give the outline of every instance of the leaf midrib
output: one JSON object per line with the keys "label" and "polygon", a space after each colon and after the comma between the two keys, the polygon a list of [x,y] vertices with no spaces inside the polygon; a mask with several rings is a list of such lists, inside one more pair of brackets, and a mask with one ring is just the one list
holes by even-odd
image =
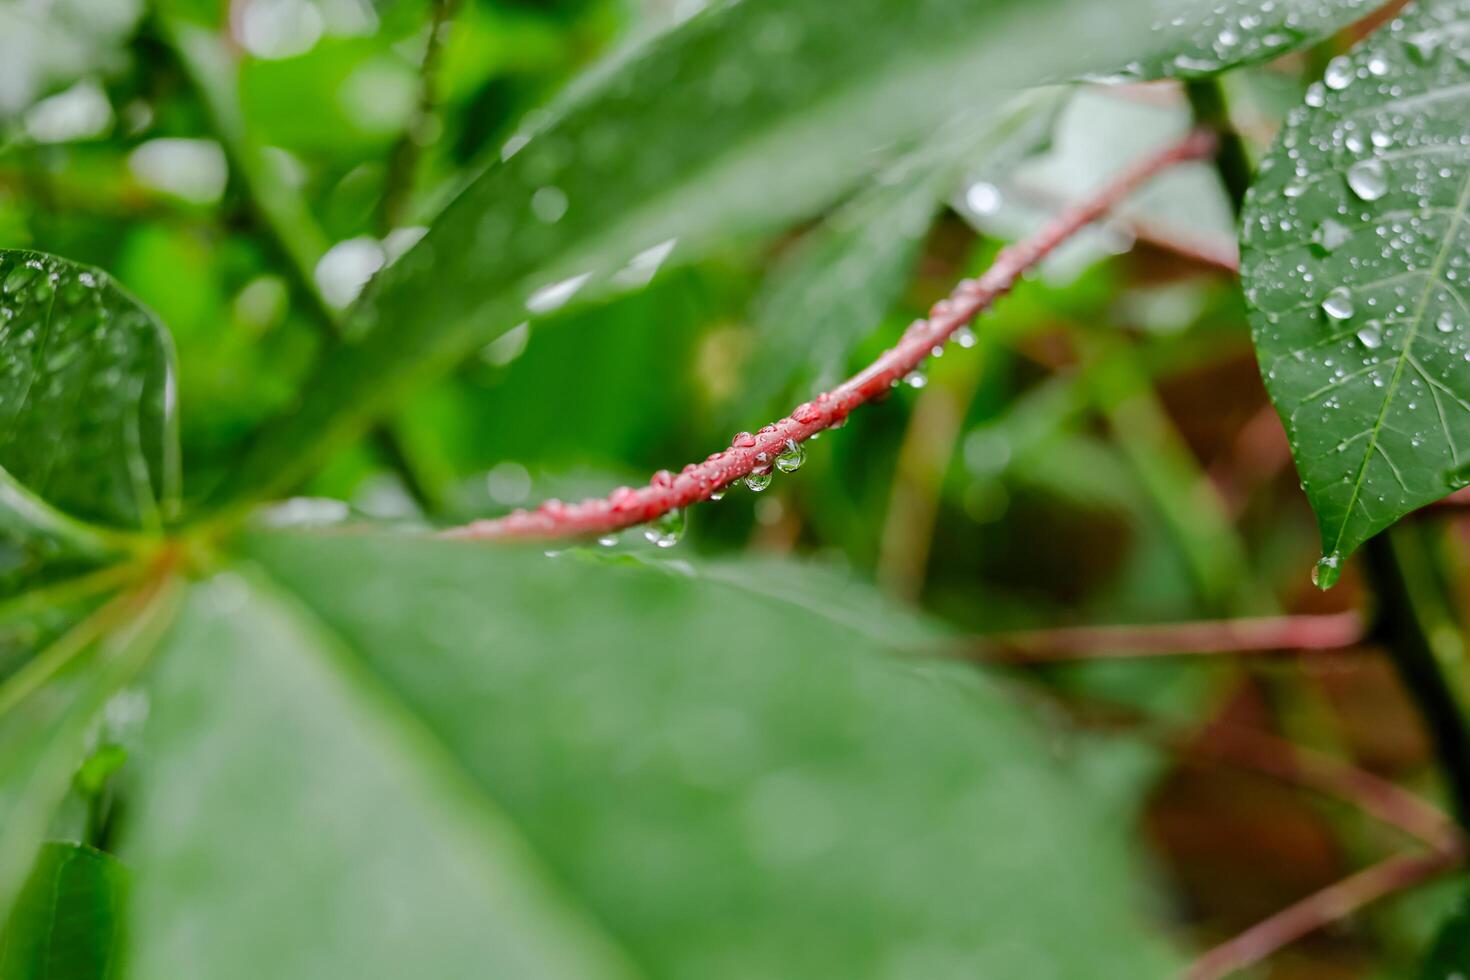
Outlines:
{"label": "leaf midrib", "polygon": [[1347,505],[1330,549],[1334,554],[1340,551],[1341,543],[1358,501],[1368,466],[1375,451],[1379,451],[1378,438],[1389,409],[1393,402],[1404,366],[1409,360],[1413,344],[1419,334],[1429,300],[1437,286],[1450,287],[1440,276],[1470,201],[1470,169],[1463,180],[1450,224],[1446,230],[1439,249],[1425,277],[1425,282],[1412,317],[1408,321],[1408,334],[1400,351],[1377,416],[1370,431],[1369,439],[1356,475]]}

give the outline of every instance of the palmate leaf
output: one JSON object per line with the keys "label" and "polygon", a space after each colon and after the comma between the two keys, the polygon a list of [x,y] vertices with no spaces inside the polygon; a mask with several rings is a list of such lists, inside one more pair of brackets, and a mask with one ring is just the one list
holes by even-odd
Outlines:
{"label": "palmate leaf", "polygon": [[72,575],[126,549],[127,532],[157,529],[177,508],[178,467],[171,344],[165,330],[145,309],[101,272],[36,252],[0,250],[0,597]]}
{"label": "palmate leaf", "polygon": [[[926,136],[955,114],[1032,84],[1088,72],[1127,71],[1135,76],[1212,71],[1278,51],[1354,16],[1367,6],[1362,0],[1281,0],[1266,10],[1242,0],[1119,0],[1104,5],[1088,0],[748,0],[719,3],[583,82],[545,124],[514,138],[494,164],[441,214],[422,241],[372,282],[348,317],[350,340],[325,358],[296,411],[263,437],[228,493],[259,494],[291,485],[310,467],[320,447],[355,434],[417,381],[434,375],[515,325],[557,306],[650,276],[662,262],[691,259],[715,241],[763,231],[822,206],[885,161],[893,146]],[[1198,60],[1193,70],[1176,64],[1181,51]]]}
{"label": "palmate leaf", "polygon": [[122,974],[121,937],[127,872],[119,862],[107,854],[84,845],[53,841],[43,846],[36,864],[0,936],[0,976],[8,980],[109,980]]}
{"label": "palmate leaf", "polygon": [[1336,580],[1343,557],[1407,513],[1466,484],[1470,454],[1470,172],[1464,120],[1470,84],[1470,2],[1455,0],[1413,8],[1350,55],[1335,59],[1283,131],[1248,199],[1243,228],[1243,276],[1257,350],[1267,388],[1285,424],[1300,475],[1320,524],[1324,556],[1316,578],[1324,588]]}
{"label": "palmate leaf", "polygon": [[[134,870],[133,974],[325,980],[364,976],[874,977],[1079,976],[1134,979],[1170,976],[1176,964],[1130,913],[1122,828],[1092,814],[1013,704],[967,669],[894,660],[846,610],[824,615],[815,578],[790,599],[759,594],[770,575],[701,575],[399,537],[277,535],[251,542],[252,561],[197,586],[153,676],[139,800],[119,851]],[[873,608],[865,592],[835,608]]]}

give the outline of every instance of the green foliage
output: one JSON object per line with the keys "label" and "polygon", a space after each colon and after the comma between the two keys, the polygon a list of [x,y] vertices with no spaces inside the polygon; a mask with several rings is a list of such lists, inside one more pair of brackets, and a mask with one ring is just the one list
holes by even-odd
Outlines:
{"label": "green foliage", "polygon": [[[155,708],[143,749],[153,761],[122,856],[137,867],[136,976],[166,971],[289,978],[505,969],[519,976],[701,976],[1072,975],[1136,978],[1171,975],[1170,959],[1121,906],[1095,900],[1127,891],[1120,847],[995,686],[955,669],[893,660],[867,632],[806,609],[869,604],[805,574],[809,602],[758,595],[727,572],[709,577],[395,537],[274,535],[249,542],[255,562],[195,586],[150,687]],[[1050,943],[1056,915],[1070,922],[1066,949]],[[336,955],[324,963],[313,938],[325,927]]]}
{"label": "green foliage", "polygon": [[0,975],[9,980],[108,980],[122,975],[122,940],[127,878],[125,867],[112,856],[84,845],[55,842],[45,844],[0,936]]}
{"label": "green foliage", "polygon": [[1335,581],[1342,559],[1401,516],[1467,483],[1461,446],[1470,445],[1470,382],[1465,247],[1470,185],[1459,100],[1470,66],[1457,25],[1470,7],[1456,2],[1423,5],[1348,55],[1335,58],[1281,135],[1252,192],[1244,222],[1244,280],[1257,348],[1268,389],[1287,428],[1302,481],[1319,519],[1324,555],[1318,578],[1324,587]]}

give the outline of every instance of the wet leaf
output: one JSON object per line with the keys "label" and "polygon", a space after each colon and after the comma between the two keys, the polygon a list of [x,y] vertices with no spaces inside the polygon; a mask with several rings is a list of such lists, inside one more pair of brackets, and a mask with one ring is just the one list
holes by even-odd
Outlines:
{"label": "wet leaf", "polygon": [[[855,0],[837,5],[823,0],[750,0],[718,4],[585,80],[559,110],[508,141],[501,157],[442,213],[421,242],[374,280],[348,317],[351,342],[329,354],[296,413],[271,431],[246,461],[236,492],[255,493],[288,486],[303,476],[322,447],[359,432],[415,382],[442,372],[507,329],[555,308],[651,277],[662,263],[688,260],[721,240],[763,232],[821,206],[884,163],[894,146],[926,137],[958,112],[974,109],[978,93],[1005,92],[1053,79],[1137,63],[1139,73],[1163,71],[1157,52],[1199,48],[1201,30],[1218,37],[1218,4],[1204,0],[1170,0],[1160,8],[1144,0],[1100,4],[1084,0],[925,0]],[[1301,36],[1269,25],[1341,23],[1361,8],[1361,0],[1275,3],[1268,19],[1233,1],[1222,16],[1239,27],[1248,15],[1286,43]],[[1242,44],[1241,57],[1260,56],[1259,45]],[[1229,54],[1216,57],[1219,68],[1235,61]]]}
{"label": "wet leaf", "polygon": [[1470,5],[1461,0],[1413,9],[1350,54],[1333,60],[1282,133],[1247,203],[1243,234],[1243,276],[1257,349],[1268,389],[1286,427],[1303,484],[1319,520],[1324,556],[1316,577],[1324,588],[1336,580],[1343,557],[1402,516],[1466,484],[1470,452],[1470,304],[1467,211],[1470,207],[1470,152],[1464,133],[1465,94],[1470,87],[1470,38],[1461,27]]}
{"label": "wet leaf", "polygon": [[[1133,917],[1118,829],[1093,818],[1014,704],[967,669],[894,660],[843,607],[825,615],[818,574],[797,593],[770,596],[767,574],[717,576],[404,538],[277,536],[256,539],[251,549],[266,570],[229,572],[198,589],[157,677],[145,750],[153,761],[124,855],[136,869],[136,973],[291,978],[480,972],[530,977],[558,972],[581,977],[620,973],[613,945],[646,976],[726,977],[1067,976],[1146,978],[1172,975],[1170,957]],[[873,609],[863,587],[848,586],[853,604]],[[1067,921],[1071,942],[1053,943],[1057,921]]]}
{"label": "wet leaf", "polygon": [[0,937],[0,975],[9,980],[107,980],[121,974],[121,935],[126,885],[126,869],[112,856],[84,845],[56,842],[45,845]]}
{"label": "wet leaf", "polygon": [[39,253],[0,250],[0,595],[67,576],[125,547],[118,530],[156,529],[177,509],[178,467],[171,346],[164,327],[104,273]]}

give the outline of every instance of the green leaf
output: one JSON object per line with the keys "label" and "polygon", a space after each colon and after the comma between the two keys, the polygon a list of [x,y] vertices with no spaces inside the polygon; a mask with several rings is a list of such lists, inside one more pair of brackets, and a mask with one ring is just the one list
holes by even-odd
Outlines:
{"label": "green leaf", "polygon": [[112,529],[155,529],[177,509],[178,461],[171,346],[166,331],[145,309],[101,272],[38,253],[0,250],[0,595],[70,575],[127,546],[126,536]]}
{"label": "green leaf", "polygon": [[1461,980],[1470,975],[1470,903],[1462,899],[1459,908],[1444,921],[1419,974],[1419,980]]}
{"label": "green leaf", "polygon": [[7,915],[17,891],[35,860],[38,846],[54,810],[66,794],[79,767],[87,755],[87,732],[107,700],[134,677],[145,662],[172,609],[168,587],[158,587],[120,597],[78,624],[0,686],[0,828],[0,919]]}
{"label": "green leaf", "polygon": [[[252,977],[539,975],[580,956],[579,978],[619,972],[611,942],[645,975],[702,977],[1059,976],[1167,977],[1175,964],[1129,911],[1127,866],[1117,827],[1096,819],[1015,707],[968,669],[892,660],[843,606],[874,605],[861,588],[832,616],[816,612],[819,575],[787,597],[774,576],[722,575],[720,582],[674,568],[629,567],[402,537],[274,535],[255,539],[250,550],[276,584],[248,565],[197,588],[153,686],[142,803],[121,852],[136,869],[135,973]],[[331,909],[325,939],[317,909]],[[521,956],[521,969],[493,968]]]}
{"label": "green leaf", "polygon": [[55,842],[44,845],[35,867],[20,894],[0,939],[0,976],[8,980],[105,980],[118,975],[127,870],[111,856],[84,845]]}
{"label": "green leaf", "polygon": [[1308,105],[1292,114],[1248,199],[1243,229],[1243,276],[1258,355],[1269,393],[1285,424],[1304,488],[1317,515],[1325,554],[1316,577],[1324,588],[1336,580],[1343,557],[1409,512],[1467,484],[1470,444],[1470,290],[1466,290],[1470,157],[1463,140],[1465,93],[1470,83],[1470,44],[1457,24],[1470,13],[1470,3],[1460,0],[1415,8],[1349,55],[1334,60],[1308,95]]}
{"label": "green leaf", "polygon": [[[688,260],[729,237],[761,233],[822,206],[882,163],[895,146],[925,138],[957,113],[1027,85],[1137,62],[1139,71],[1162,70],[1155,53],[1201,44],[1200,30],[1220,40],[1210,0],[1092,2],[1088,0],[848,0],[746,0],[712,7],[580,84],[549,121],[513,138],[493,165],[449,205],[420,243],[376,278],[349,315],[349,341],[327,356],[296,412],[268,433],[245,462],[235,493],[260,493],[292,485],[310,468],[321,447],[358,433],[415,382],[434,376],[509,328],[566,303],[648,278],[663,262]],[[1264,29],[1305,19],[1315,26],[1341,22],[1362,6],[1361,0],[1276,3],[1269,18],[1250,12]],[[1248,5],[1236,1],[1226,9],[1239,27]],[[1241,56],[1259,56],[1259,46],[1240,44]],[[1160,8],[1169,16],[1148,30],[1149,19]],[[1227,51],[1216,64],[1234,63]]]}

